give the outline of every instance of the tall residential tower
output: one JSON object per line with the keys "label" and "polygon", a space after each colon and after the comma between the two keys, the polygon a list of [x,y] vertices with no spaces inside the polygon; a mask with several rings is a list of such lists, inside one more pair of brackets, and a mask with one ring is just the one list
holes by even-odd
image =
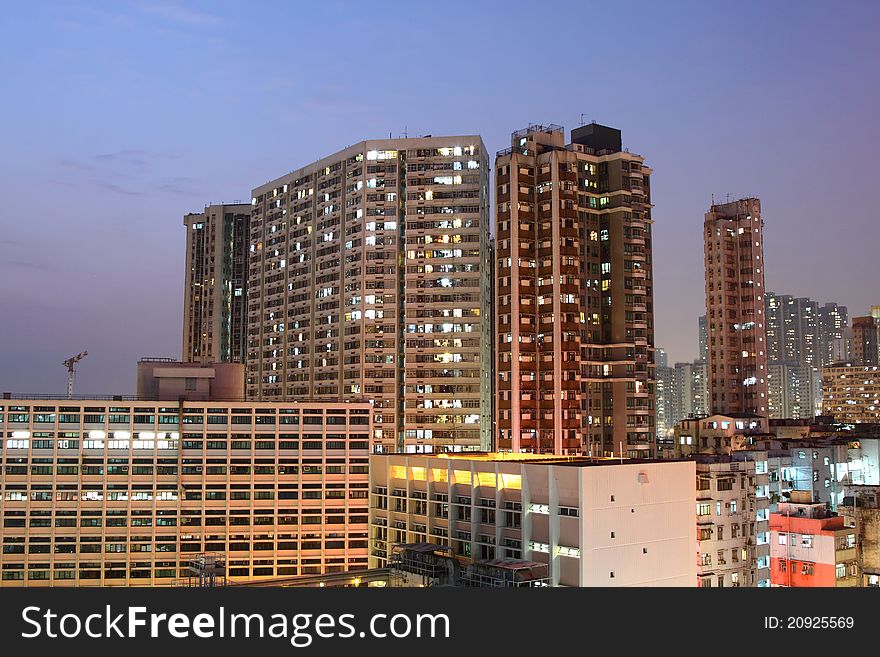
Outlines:
{"label": "tall residential tower", "polygon": [[704,241],[706,300],[708,333],[708,372],[710,412],[724,414],[739,413],[766,416],[768,412],[768,365],[764,311],[763,225],[759,198],[745,198],[737,201],[712,205],[704,220]]}
{"label": "tall residential tower", "polygon": [[498,397],[496,407],[499,449],[531,452],[651,455],[654,449],[654,381],[650,174],[643,157],[622,150],[621,131],[594,123],[572,130],[571,143],[566,146],[563,127],[535,125],[513,133],[511,147],[498,153],[496,161],[496,360]]}
{"label": "tall residential tower", "polygon": [[256,400],[313,399],[328,400],[371,399],[374,410],[373,447],[381,450],[418,452],[490,449],[492,404],[488,189],[488,160],[479,135],[363,141],[263,185],[253,190],[248,305],[248,394]]}
{"label": "tall residential tower", "polygon": [[182,358],[183,362],[199,362],[203,363],[226,362],[245,363],[245,346],[248,249],[248,235],[251,207],[245,203],[208,205],[202,213],[191,213],[184,216],[183,223],[187,230]]}

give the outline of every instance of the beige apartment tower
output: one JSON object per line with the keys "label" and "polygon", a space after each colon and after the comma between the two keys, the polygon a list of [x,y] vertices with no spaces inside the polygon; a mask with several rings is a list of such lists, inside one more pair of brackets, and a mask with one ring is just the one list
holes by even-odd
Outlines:
{"label": "beige apartment tower", "polygon": [[182,361],[187,362],[209,363],[226,362],[245,363],[245,350],[248,238],[251,205],[234,203],[209,205],[200,213],[189,213],[182,219],[187,231],[184,299]]}
{"label": "beige apartment tower", "polygon": [[498,153],[496,161],[496,344],[498,449],[537,453],[648,456],[654,453],[654,414],[655,386],[652,287],[650,173],[643,157],[622,150],[620,130],[591,123],[573,130],[571,143],[566,146],[563,127],[535,125],[513,133],[511,147]]}
{"label": "beige apartment tower", "polygon": [[766,417],[768,411],[768,363],[764,309],[763,227],[760,200],[756,198],[746,198],[731,202],[712,205],[704,220],[705,281],[708,334],[708,363],[709,409],[712,414],[744,413]]}
{"label": "beige apartment tower", "polygon": [[374,410],[373,446],[382,451],[433,452],[488,448],[491,437],[491,300],[489,271],[488,162],[481,137],[474,135],[363,141],[253,190],[248,305],[248,395],[254,399],[372,400]]}

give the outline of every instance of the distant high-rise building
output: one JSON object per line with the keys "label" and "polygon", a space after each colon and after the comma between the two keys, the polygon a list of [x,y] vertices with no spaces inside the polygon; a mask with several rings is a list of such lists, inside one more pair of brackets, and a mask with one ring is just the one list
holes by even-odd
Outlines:
{"label": "distant high-rise building", "polygon": [[533,125],[512,134],[511,147],[497,154],[496,165],[496,230],[497,402],[498,447],[503,450],[563,453],[590,451],[595,454],[651,455],[654,443],[654,377],[650,174],[643,157],[623,150],[620,130],[591,123],[571,131],[571,143],[566,146],[563,127]]}
{"label": "distant high-rise building", "polygon": [[821,352],[819,366],[827,366],[848,358],[848,354],[841,352],[840,341],[845,340],[848,323],[848,307],[831,302],[820,306],[818,310],[819,339],[819,348]]}
{"label": "distant high-rise building", "polygon": [[655,364],[657,368],[664,367],[668,367],[668,358],[666,350],[662,348],[655,348]]}
{"label": "distant high-rise building", "polygon": [[778,295],[769,291],[765,298],[765,319],[768,361],[792,361],[801,363],[810,367],[821,367],[820,328],[818,319],[819,311],[818,303],[808,298],[797,298],[790,295]]}
{"label": "distant high-rise building", "polygon": [[702,315],[698,319],[699,361],[708,362],[708,332],[706,315]]}
{"label": "distant high-rise building", "polygon": [[[664,350],[658,349],[654,353],[659,355],[655,368],[655,407],[656,411],[655,428],[658,442],[664,442],[671,436],[678,410],[676,392],[677,386],[677,370],[673,367],[668,367]],[[659,357],[660,352],[663,352],[663,358]]]}
{"label": "distant high-rise building", "polygon": [[748,198],[726,203],[712,205],[704,220],[704,240],[708,342],[709,405],[712,413],[743,413],[766,416],[768,409],[766,330],[764,321],[764,272],[762,223],[760,201],[756,198]]}
{"label": "distant high-rise building", "polygon": [[678,403],[678,410],[676,423],[682,419],[690,417],[704,417],[709,415],[708,396],[708,379],[706,362],[698,360],[691,362],[675,363],[675,369],[680,373],[676,378],[677,387],[675,392]]}
{"label": "distant high-rise building", "polygon": [[851,328],[846,328],[843,332],[843,337],[831,340],[830,359],[827,366],[834,365],[840,363],[852,362],[852,347],[853,333]]}
{"label": "distant high-rise building", "polygon": [[880,365],[880,359],[878,359],[880,340],[880,318],[869,315],[867,316],[853,317],[852,324],[851,359],[853,364],[857,365],[872,366]]}
{"label": "distant high-rise building", "polygon": [[770,361],[768,365],[768,399],[769,417],[775,419],[804,419],[816,417],[816,406],[814,397],[817,389],[821,403],[821,385],[813,385],[813,369],[801,362],[795,361]]}
{"label": "distant high-rise building", "polygon": [[488,449],[491,444],[492,381],[491,288],[489,261],[489,162],[480,136],[472,135],[363,141],[254,189],[249,280],[248,393],[253,399],[272,400],[307,398],[325,400],[371,399],[374,411],[373,446],[381,450],[422,452]]}
{"label": "distant high-rise building", "polygon": [[847,308],[834,303],[827,303],[821,306],[810,298],[799,298],[788,295],[778,295],[771,292],[766,295],[765,304],[768,356],[772,374],[768,377],[769,383],[768,393],[770,417],[775,419],[790,418],[810,418],[821,413],[822,397],[820,367],[841,360],[834,358],[836,345],[845,334]]}
{"label": "distant high-rise building", "polygon": [[880,366],[851,365],[841,364],[825,368],[822,375],[823,387],[823,408],[824,414],[833,416],[837,422],[848,423],[880,423]]}
{"label": "distant high-rise building", "polygon": [[708,395],[707,382],[707,366],[705,362],[698,360],[691,362],[680,362],[671,367],[662,367],[658,365],[656,369],[656,431],[658,440],[669,440],[673,433],[675,425],[685,418],[694,417],[704,417],[708,415],[707,399]]}
{"label": "distant high-rise building", "polygon": [[247,301],[247,278],[251,205],[236,203],[207,205],[203,212],[186,214],[182,220],[187,230],[184,299],[182,361],[203,363],[226,362],[244,363],[246,358]]}

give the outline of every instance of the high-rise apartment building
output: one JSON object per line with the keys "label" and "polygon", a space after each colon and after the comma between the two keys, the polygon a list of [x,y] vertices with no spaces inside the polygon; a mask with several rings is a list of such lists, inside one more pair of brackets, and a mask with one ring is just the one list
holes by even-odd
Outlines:
{"label": "high-rise apartment building", "polygon": [[675,395],[677,406],[676,422],[686,417],[703,417],[709,414],[708,404],[707,367],[705,362],[699,361],[676,363],[675,368],[678,374],[675,380],[676,384]]}
{"label": "high-rise apartment building", "polygon": [[747,198],[722,204],[713,204],[704,217],[704,240],[708,342],[709,405],[712,413],[742,413],[764,415],[768,412],[767,355],[764,304],[763,226],[760,202],[758,198]]}
{"label": "high-rise apartment building", "polygon": [[0,452],[5,466],[0,484],[0,512],[3,518],[0,586],[165,586],[187,577],[190,559],[202,553],[218,553],[225,559],[228,582],[243,583],[290,576],[359,570],[367,566],[368,476],[372,408],[368,403],[276,403],[207,401],[22,399],[7,396],[0,403]]}
{"label": "high-rise apartment building", "polygon": [[820,366],[827,366],[848,358],[848,354],[842,352],[839,345],[847,339],[848,313],[847,307],[832,302],[828,302],[818,308],[818,318],[820,337],[819,348],[822,352],[820,358]]}
{"label": "high-rise apartment building", "polygon": [[833,416],[837,422],[848,423],[880,423],[880,367],[843,364],[833,366],[822,369],[823,390],[823,410],[824,414]]}
{"label": "high-rise apartment building", "polygon": [[790,295],[778,295],[769,291],[765,297],[765,320],[767,344],[767,353],[769,361],[794,361],[803,363],[810,367],[819,367],[821,363],[820,328],[818,303],[808,298],[797,298]]}
{"label": "high-rise apartment building", "polygon": [[328,400],[371,399],[374,409],[373,446],[381,450],[435,451],[486,448],[490,445],[492,399],[488,187],[488,161],[481,138],[475,135],[363,141],[254,189],[250,241],[248,357],[248,393],[253,399],[274,400],[305,398]]}
{"label": "high-rise apartment building", "polygon": [[708,331],[706,315],[703,315],[698,318],[698,331],[699,353],[699,361],[708,362]]}
{"label": "high-rise apartment building", "polygon": [[184,299],[182,361],[202,363],[229,362],[244,363],[246,353],[245,338],[247,319],[247,284],[249,233],[251,205],[233,203],[209,205],[200,213],[191,213],[184,216],[183,223],[187,230]]}
{"label": "high-rise apartment building", "polygon": [[816,396],[818,396],[821,408],[821,382],[818,376],[813,376],[817,371],[798,361],[780,361],[770,360],[768,367],[768,414],[771,419],[808,419],[816,416]]}
{"label": "high-rise apartment building", "polygon": [[534,452],[650,455],[654,445],[654,381],[650,173],[642,157],[622,150],[621,131],[594,123],[572,130],[571,143],[566,146],[563,127],[534,125],[513,133],[511,147],[498,153],[496,161],[496,344],[498,448],[505,450]]}
{"label": "high-rise apartment building", "polygon": [[664,442],[671,434],[674,426],[677,409],[675,391],[677,384],[677,370],[664,364],[657,363],[655,369],[655,401],[656,417],[655,422],[656,434],[658,443]]}
{"label": "high-rise apartment building", "polygon": [[656,389],[657,431],[658,439],[662,436],[667,441],[671,439],[675,425],[685,418],[704,417],[708,415],[707,399],[708,395],[706,369],[706,362],[698,361],[675,363],[674,367],[656,367]]}
{"label": "high-rise apartment building", "polygon": [[765,321],[767,336],[767,350],[770,370],[768,376],[768,407],[771,418],[810,418],[821,413],[821,367],[834,362],[835,345],[843,337],[846,326],[847,308],[832,302],[822,305],[808,298],[797,298],[790,295],[778,295],[771,292],[765,296]]}
{"label": "high-rise apartment building", "polygon": [[668,356],[666,350],[662,348],[655,348],[655,362],[656,368],[664,367],[668,367]]}
{"label": "high-rise apartment building", "polygon": [[871,366],[880,365],[880,326],[880,312],[877,317],[873,315],[854,317],[852,321],[852,336],[851,347],[852,363],[856,365]]}

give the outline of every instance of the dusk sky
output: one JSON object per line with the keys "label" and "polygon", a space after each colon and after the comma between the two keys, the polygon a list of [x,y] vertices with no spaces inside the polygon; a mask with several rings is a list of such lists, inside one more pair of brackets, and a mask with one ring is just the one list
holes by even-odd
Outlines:
{"label": "dusk sky", "polygon": [[877,184],[880,155],[880,3],[874,2],[409,2],[151,2],[13,3],[4,8],[0,64],[5,93],[0,110],[0,224],[0,391],[62,393],[67,383],[62,360],[86,348],[90,355],[79,364],[76,393],[134,394],[136,360],[143,355],[180,357],[185,233],[181,217],[211,202],[250,198],[250,189],[362,139],[404,135],[481,134],[491,156],[509,145],[509,133],[532,122],[562,124],[567,131],[590,119],[622,129],[625,148],[644,155],[653,174],[656,345],[668,348],[671,362],[697,357],[697,317],[704,312],[702,221],[711,199],[757,195],[763,204],[767,290],[846,304],[855,316],[880,303]]}

